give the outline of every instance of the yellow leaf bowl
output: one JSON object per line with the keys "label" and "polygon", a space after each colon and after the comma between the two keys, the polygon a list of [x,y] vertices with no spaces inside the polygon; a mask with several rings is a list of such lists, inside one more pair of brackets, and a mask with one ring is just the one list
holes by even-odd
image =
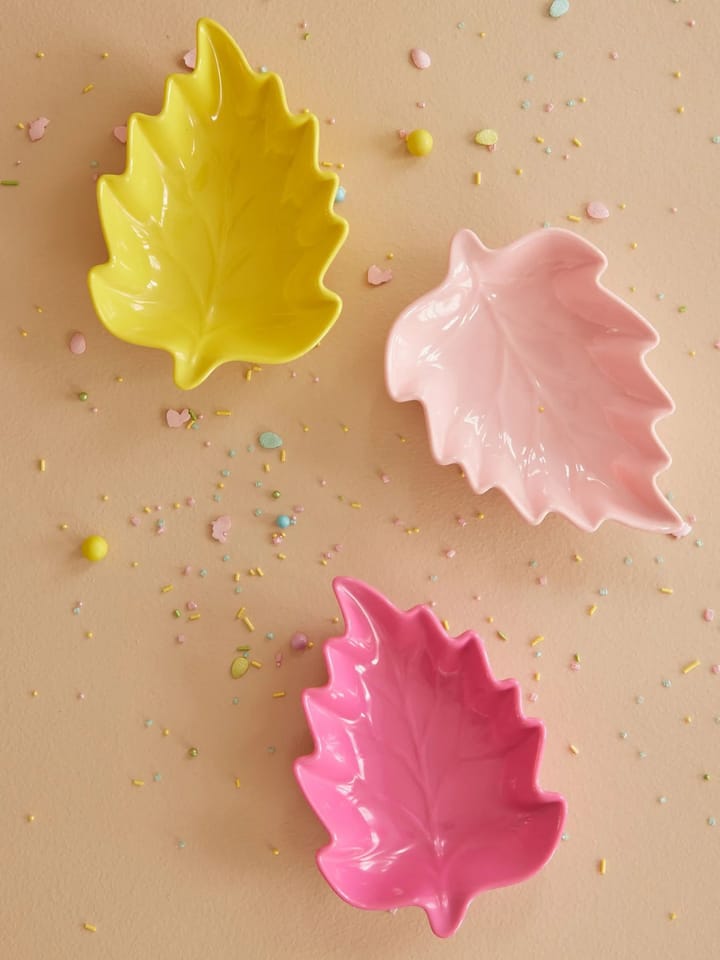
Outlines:
{"label": "yellow leaf bowl", "polygon": [[120,175],[103,175],[98,182],[98,209],[109,258],[91,269],[87,280],[98,317],[110,332],[129,343],[167,350],[174,358],[174,382],[183,389],[195,388],[221,363],[236,360],[257,364],[285,363],[300,357],[316,345],[335,323],[342,306],[340,298],[324,286],[324,275],[347,235],[347,223],[333,212],[338,177],[317,165],[318,121],[312,114],[291,115],[278,75],[253,71],[230,35],[215,22],[202,18],[197,25],[197,64],[192,73],[168,76],[162,110],[156,116],[134,113],[128,121],[127,168]]}

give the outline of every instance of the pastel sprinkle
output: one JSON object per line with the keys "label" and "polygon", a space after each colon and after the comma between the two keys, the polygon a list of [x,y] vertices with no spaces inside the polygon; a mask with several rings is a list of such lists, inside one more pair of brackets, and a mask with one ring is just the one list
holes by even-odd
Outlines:
{"label": "pastel sprinkle", "polygon": [[126,144],[127,140],[127,125],[116,125],[112,131],[113,135],[118,142],[122,144]]}
{"label": "pastel sprinkle", "polygon": [[260,434],[258,438],[258,442],[261,447],[265,449],[275,449],[283,446],[283,439],[278,434],[271,431],[267,431]]}
{"label": "pastel sprinkle", "polygon": [[377,286],[390,282],[393,278],[393,273],[391,269],[383,270],[375,264],[373,264],[368,268],[367,275],[367,280],[370,285]]}
{"label": "pastel sprinkle", "polygon": [[39,117],[29,123],[28,130],[28,135],[30,140],[34,142],[44,138],[45,131],[50,122],[47,117]]}
{"label": "pastel sprinkle", "polygon": [[70,352],[75,355],[81,355],[85,353],[87,345],[85,336],[80,332],[76,332],[71,337],[68,344]]}
{"label": "pastel sprinkle", "polygon": [[706,608],[703,613],[703,619],[707,622],[713,622],[715,614],[714,610],[710,608]]}
{"label": "pastel sprinkle", "polygon": [[487,146],[494,146],[498,141],[498,134],[494,129],[484,128],[475,134],[475,142],[480,145]]}
{"label": "pastel sprinkle", "polygon": [[424,70],[430,67],[431,63],[431,56],[425,51],[418,48],[413,48],[410,52],[410,57],[413,64],[418,70]]}
{"label": "pastel sprinkle", "polygon": [[232,662],[230,670],[231,676],[233,679],[237,679],[245,675],[249,668],[249,660],[244,656],[237,656]]}
{"label": "pastel sprinkle", "polygon": [[607,206],[603,203],[599,201],[591,201],[586,208],[586,212],[589,218],[596,220],[608,219],[610,212]]}
{"label": "pastel sprinkle", "polygon": [[550,17],[555,18],[560,18],[569,12],[570,8],[570,4],[569,0],[553,0],[548,11]]}
{"label": "pastel sprinkle", "polygon": [[700,659],[696,659],[686,664],[682,669],[682,673],[686,675],[695,669],[700,665]]}

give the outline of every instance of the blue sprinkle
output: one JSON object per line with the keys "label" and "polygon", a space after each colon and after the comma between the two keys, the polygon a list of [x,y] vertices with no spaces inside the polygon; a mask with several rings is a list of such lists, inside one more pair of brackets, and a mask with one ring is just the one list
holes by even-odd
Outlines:
{"label": "blue sprinkle", "polygon": [[533,656],[538,659],[542,657],[542,651],[538,650],[533,653]]}
{"label": "blue sprinkle", "polygon": [[179,849],[184,849],[187,843],[183,840],[177,840],[177,845]]}
{"label": "blue sprinkle", "polygon": [[539,563],[535,560],[531,560],[530,562],[529,560],[529,566],[533,568],[537,568],[538,564]]}
{"label": "blue sprinkle", "polygon": [[554,53],[554,57],[557,61],[558,60],[562,59],[564,56],[564,52],[562,51],[555,51]]}
{"label": "blue sprinkle", "polygon": [[232,701],[233,705],[238,705],[239,703],[239,698],[237,697],[233,697]]}
{"label": "blue sprinkle", "polygon": [[661,556],[656,556],[654,559],[655,563],[660,565],[664,563],[664,558]]}
{"label": "blue sprinkle", "polygon": [[599,595],[604,597],[608,595],[608,588],[604,587],[601,587],[599,591]]}
{"label": "blue sprinkle", "polygon": [[231,474],[229,470],[228,469],[224,469],[221,471],[221,475],[224,477],[229,477]]}
{"label": "blue sprinkle", "polygon": [[627,555],[624,559],[624,564],[627,566],[631,566],[633,562],[632,557]]}
{"label": "blue sprinkle", "polygon": [[569,833],[565,832],[564,831],[561,835],[561,839],[562,841],[566,841],[570,839],[570,837]]}
{"label": "blue sprinkle", "polygon": [[266,639],[271,641],[275,639],[275,634],[272,632],[268,632],[265,636]]}
{"label": "blue sprinkle", "polygon": [[665,796],[661,796],[658,798],[658,802],[662,805],[666,804],[667,802],[667,797]]}
{"label": "blue sprinkle", "polygon": [[548,11],[550,17],[555,18],[559,18],[567,14],[570,8],[570,0],[553,0]]}
{"label": "blue sprinkle", "polygon": [[525,82],[529,83],[533,82],[534,78],[534,74],[529,74],[525,75],[524,80]]}
{"label": "blue sprinkle", "polygon": [[260,508],[256,508],[253,512],[256,517],[258,517],[262,516],[263,512]]}
{"label": "blue sprinkle", "polygon": [[146,719],[144,722],[145,726],[148,728],[152,726],[153,724],[153,720],[151,719]]}
{"label": "blue sprinkle", "polygon": [[191,424],[191,429],[196,430],[198,430],[200,426],[200,424],[196,421]]}
{"label": "blue sprinkle", "polygon": [[661,301],[664,300],[665,296],[666,295],[662,292],[659,292],[657,295],[657,299]]}
{"label": "blue sprinkle", "polygon": [[626,739],[627,739],[629,735],[627,731],[621,731],[619,734],[620,738],[625,740]]}
{"label": "blue sprinkle", "polygon": [[552,153],[552,149],[550,146],[546,146],[544,149],[545,154],[549,155]]}
{"label": "blue sprinkle", "polygon": [[[260,434],[258,438],[258,441],[261,447],[265,449],[275,449],[283,446],[283,442],[282,438],[278,434],[271,431],[267,431]],[[344,190],[343,192],[343,200],[344,198]]]}
{"label": "blue sprinkle", "polygon": [[638,758],[640,759],[644,759],[647,757],[647,753],[644,751],[639,751],[638,754]]}
{"label": "blue sprinkle", "polygon": [[698,539],[694,541],[696,547],[702,547],[704,544],[703,540],[699,539]]}
{"label": "blue sprinkle", "polygon": [[216,494],[213,495],[213,500],[216,502],[221,502],[221,495],[216,493]]}
{"label": "blue sprinkle", "polygon": [[712,143],[715,144],[720,144],[720,135],[716,135],[712,137]]}
{"label": "blue sprinkle", "polygon": [[254,482],[255,487],[258,488],[262,487],[262,481],[260,480],[258,480]]}
{"label": "blue sprinkle", "polygon": [[225,562],[229,561],[231,559],[230,556],[231,555],[226,554],[222,557],[222,561]]}
{"label": "blue sprinkle", "polygon": [[566,101],[566,105],[569,107],[573,107],[576,105],[576,101],[574,99],[570,99]]}
{"label": "blue sprinkle", "polygon": [[430,581],[434,583],[438,581],[438,576],[433,574],[433,575],[430,576]]}
{"label": "blue sprinkle", "polygon": [[80,609],[79,607],[75,607],[74,609],[73,607],[72,613],[75,615],[79,615],[80,611]]}
{"label": "blue sprinkle", "polygon": [[228,450],[228,456],[232,458],[236,457],[237,453],[237,451],[233,449],[229,449],[231,450]]}
{"label": "blue sprinkle", "polygon": [[713,828],[716,824],[716,820],[714,817],[710,816],[707,820],[707,824]]}
{"label": "blue sprinkle", "polygon": [[543,228],[546,229],[550,228],[551,224],[547,221],[544,221],[542,225]]}
{"label": "blue sprinkle", "polygon": [[663,679],[662,682],[662,686],[666,688],[670,688],[672,684],[670,680],[668,679]]}
{"label": "blue sprinkle", "polygon": [[640,695],[635,698],[635,702],[640,705],[644,703],[644,697]]}
{"label": "blue sprinkle", "polygon": [[158,772],[156,772],[153,776],[153,780],[156,782],[160,782],[162,779],[162,775]]}
{"label": "blue sprinkle", "polygon": [[276,751],[276,747],[274,746],[268,746],[267,748],[267,752],[271,754],[275,754]]}
{"label": "blue sprinkle", "polygon": [[202,577],[206,577],[208,572],[207,569],[204,568],[199,571],[199,575]]}
{"label": "blue sprinkle", "polygon": [[268,71],[268,67],[264,65],[263,65],[259,67],[259,72],[262,74],[266,74]]}
{"label": "blue sprinkle", "polygon": [[248,453],[250,453],[254,452],[254,445],[250,444],[248,444],[246,448]]}
{"label": "blue sprinkle", "polygon": [[344,202],[346,198],[346,190],[341,184],[337,189],[335,196],[335,202],[340,203]]}
{"label": "blue sprinkle", "polygon": [[527,100],[523,100],[521,103],[521,108],[524,110],[528,110],[531,106],[531,101]]}

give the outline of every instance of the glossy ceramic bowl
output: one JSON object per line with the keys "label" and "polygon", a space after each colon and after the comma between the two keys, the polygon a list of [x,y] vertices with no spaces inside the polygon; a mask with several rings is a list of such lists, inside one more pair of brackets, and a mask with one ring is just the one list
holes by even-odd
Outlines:
{"label": "glossy ceramic bowl", "polygon": [[645,354],[658,343],[657,334],[643,317],[599,284],[608,261],[596,247],[572,232],[551,228],[530,233],[505,248],[489,250],[471,230],[461,230],[452,241],[448,274],[442,283],[403,311],[390,332],[386,353],[386,381],[391,396],[398,401],[417,400],[424,406],[433,455],[439,464],[459,463],[476,493],[495,487],[503,491],[528,523],[537,524],[551,511],[564,515],[583,530],[593,531],[607,518],[638,528],[681,535],[689,529],[657,488],[657,477],[671,462],[654,429],[658,421],[673,411],[672,400],[646,367]]}
{"label": "glossy ceramic bowl", "polygon": [[167,78],[163,108],[157,116],[133,114],[128,122],[127,167],[123,174],[102,176],[98,183],[98,208],[110,259],[89,272],[89,287],[98,316],[111,333],[131,343],[164,349],[173,356],[175,381],[182,389],[195,387],[223,362],[280,363],[295,359],[312,348],[330,329],[340,312],[341,300],[324,286],[323,276],[346,236],[347,225],[333,210],[338,178],[317,165],[318,123],[312,114],[293,115],[288,110],[281,81],[275,74],[254,72],[230,36],[218,24],[203,18],[197,25],[197,64],[192,73]]}
{"label": "glossy ceramic bowl", "polygon": [[523,881],[543,867],[559,843],[566,805],[560,795],[543,792],[536,782],[545,733],[541,722],[522,717],[516,681],[494,681],[480,640],[473,632],[450,638],[427,606],[399,612],[384,596],[359,581],[338,578],[333,584],[345,623],[344,636],[326,642],[324,650],[329,676],[327,687],[306,690],[302,699],[315,743],[314,754],[296,760],[295,773],[304,793],[332,838],[317,856],[319,868],[333,889],[351,905],[376,910],[412,905],[424,908],[434,933],[445,938],[458,928],[473,897],[482,891]]}

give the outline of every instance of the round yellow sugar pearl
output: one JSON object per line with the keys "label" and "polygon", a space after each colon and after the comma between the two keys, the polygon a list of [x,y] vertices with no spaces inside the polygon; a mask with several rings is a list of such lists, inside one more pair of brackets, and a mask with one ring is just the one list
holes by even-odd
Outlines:
{"label": "round yellow sugar pearl", "polygon": [[409,133],[406,139],[406,145],[408,152],[414,156],[422,157],[428,155],[432,151],[433,145],[433,138],[429,131],[422,129],[416,129]]}
{"label": "round yellow sugar pearl", "polygon": [[95,562],[104,559],[108,552],[109,547],[107,541],[102,536],[96,535],[91,535],[84,540],[81,546],[81,550],[84,557],[89,560]]}

